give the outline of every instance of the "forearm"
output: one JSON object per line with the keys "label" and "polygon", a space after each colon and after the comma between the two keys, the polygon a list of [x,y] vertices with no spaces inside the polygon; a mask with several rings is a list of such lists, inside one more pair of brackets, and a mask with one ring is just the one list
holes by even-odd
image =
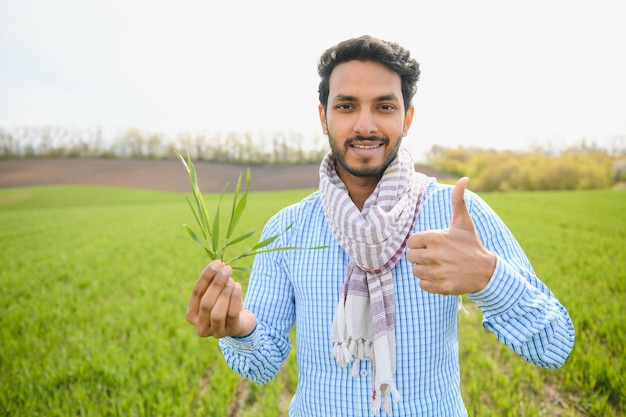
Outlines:
{"label": "forearm", "polygon": [[257,384],[265,384],[274,378],[288,356],[291,348],[291,343],[288,336],[280,334],[264,323],[260,322],[251,334],[242,338],[233,338],[227,337],[219,340],[219,345],[226,361],[230,368],[241,376]]}
{"label": "forearm", "polygon": [[506,263],[502,258],[498,257],[496,269],[488,286],[478,293],[470,294],[469,298],[476,303],[483,313],[483,327],[494,333],[501,342],[508,346],[525,359],[538,366],[549,368],[557,368],[562,366],[572,350],[574,339],[574,328],[569,314],[549,290],[533,275],[526,276]]}

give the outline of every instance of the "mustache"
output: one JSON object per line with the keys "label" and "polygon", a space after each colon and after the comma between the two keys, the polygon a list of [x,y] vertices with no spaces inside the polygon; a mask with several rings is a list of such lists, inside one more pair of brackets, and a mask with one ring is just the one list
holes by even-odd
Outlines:
{"label": "mustache", "polygon": [[387,137],[379,136],[372,136],[364,137],[366,136],[356,135],[358,136],[351,137],[347,139],[345,143],[346,145],[350,145],[354,143],[363,142],[379,142],[385,144],[389,144],[389,140]]}

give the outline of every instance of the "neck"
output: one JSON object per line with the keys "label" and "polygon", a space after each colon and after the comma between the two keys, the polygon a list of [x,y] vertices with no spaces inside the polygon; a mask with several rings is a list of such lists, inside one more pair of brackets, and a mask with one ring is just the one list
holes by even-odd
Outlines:
{"label": "neck", "polygon": [[337,163],[337,173],[347,188],[350,198],[358,209],[362,210],[365,202],[372,193],[380,180],[379,176],[368,177],[356,176],[347,172]]}

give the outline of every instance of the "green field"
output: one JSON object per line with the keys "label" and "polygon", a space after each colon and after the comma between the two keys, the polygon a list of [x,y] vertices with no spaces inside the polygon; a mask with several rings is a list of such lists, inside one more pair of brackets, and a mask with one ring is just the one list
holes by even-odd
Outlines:
{"label": "green field", "polygon": [[[214,339],[200,339],[183,317],[194,280],[209,259],[180,226],[194,221],[183,194],[108,188],[48,186],[0,190],[0,416],[284,416],[298,376],[293,355],[276,379],[264,387],[244,382],[226,366]],[[555,371],[533,367],[511,353],[480,326],[480,312],[467,300],[464,304],[469,313],[460,315],[463,395],[471,416],[619,416],[626,411],[625,327],[626,285],[626,192],[597,191],[482,194],[520,239],[539,275],[554,291],[573,316],[577,337],[574,351],[563,368]],[[308,194],[308,190],[251,193],[242,231],[259,228],[272,213]]]}

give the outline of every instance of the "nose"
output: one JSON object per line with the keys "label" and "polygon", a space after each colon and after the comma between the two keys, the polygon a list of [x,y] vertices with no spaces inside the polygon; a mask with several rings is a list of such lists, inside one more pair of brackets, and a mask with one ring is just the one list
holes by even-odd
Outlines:
{"label": "nose", "polygon": [[366,109],[362,109],[358,114],[357,120],[355,121],[354,130],[355,133],[361,135],[366,136],[377,132],[377,128],[374,116],[371,111]]}

